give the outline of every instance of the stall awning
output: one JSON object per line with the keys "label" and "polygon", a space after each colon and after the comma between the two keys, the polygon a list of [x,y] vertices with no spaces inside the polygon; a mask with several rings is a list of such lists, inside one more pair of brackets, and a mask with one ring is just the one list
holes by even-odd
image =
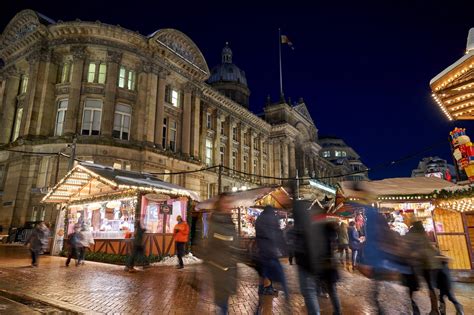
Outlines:
{"label": "stall awning", "polygon": [[110,167],[104,166],[97,164],[82,162],[73,168],[49,193],[43,198],[42,202],[53,203],[66,203],[82,199],[101,195],[116,194],[129,190],[133,190],[147,192],[151,192],[173,196],[184,196],[199,201],[199,195],[195,192],[174,184],[163,181],[149,174],[114,169]]}
{"label": "stall awning", "polygon": [[[436,190],[439,191],[445,189],[464,189],[460,186],[453,183],[439,178],[431,177],[412,177],[408,178],[390,178],[381,180],[364,182],[362,185],[374,195],[378,196],[409,195],[419,194],[422,195],[427,195],[432,193]],[[357,198],[360,192],[353,190],[354,181],[344,181],[339,183],[340,193],[346,198],[354,197]]]}
{"label": "stall awning", "polygon": [[[226,194],[226,208],[231,209],[235,209],[241,207],[262,207],[266,205],[271,205],[277,209],[286,210],[290,210],[292,207],[292,199],[286,190],[281,187],[263,187],[254,189],[243,191]],[[215,196],[198,204],[195,209],[200,211],[205,210],[215,210],[218,206],[219,196]]]}

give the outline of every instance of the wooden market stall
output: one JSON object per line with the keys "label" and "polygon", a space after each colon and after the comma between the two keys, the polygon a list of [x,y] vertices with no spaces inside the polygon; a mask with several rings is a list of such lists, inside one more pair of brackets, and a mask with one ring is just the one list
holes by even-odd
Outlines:
{"label": "wooden market stall", "polygon": [[[240,236],[244,238],[255,236],[255,221],[265,205],[269,205],[273,207],[283,216],[287,217],[292,208],[292,198],[285,188],[278,186],[264,187],[230,193],[225,194],[226,211],[231,211]],[[195,211],[202,213],[211,212],[218,208],[219,195],[196,204]]]}
{"label": "wooden market stall", "polygon": [[[440,199],[444,192],[449,191],[453,192],[462,191],[465,187],[434,177],[414,177],[412,178],[393,178],[376,181],[364,182],[363,187],[371,194],[373,201],[372,205],[389,218],[391,227],[398,232],[403,235],[408,231],[408,227],[415,221],[421,221],[432,241],[437,244],[442,253],[452,258],[449,267],[459,270],[472,270],[472,243],[469,238],[469,227],[471,217],[454,208],[449,209],[445,206],[441,206]],[[340,182],[337,197],[337,204],[333,213],[345,216],[352,216],[363,208],[357,202],[361,195],[360,191],[355,190],[353,181]],[[467,201],[464,209],[474,210],[473,205],[467,206]]]}
{"label": "wooden market stall", "polygon": [[95,243],[91,251],[96,252],[124,255],[130,252],[132,243],[131,239],[138,223],[145,229],[144,242],[146,255],[170,255],[174,254],[173,226],[177,223],[176,218],[180,214],[185,221],[191,201],[199,201],[199,195],[192,191],[171,183],[165,182],[149,174],[114,169],[110,167],[89,163],[80,163],[71,170],[44,198],[41,202],[50,203],[60,203],[63,209],[58,216],[53,252],[57,253],[62,249],[63,238],[73,232],[74,226],[86,224],[91,228]]}

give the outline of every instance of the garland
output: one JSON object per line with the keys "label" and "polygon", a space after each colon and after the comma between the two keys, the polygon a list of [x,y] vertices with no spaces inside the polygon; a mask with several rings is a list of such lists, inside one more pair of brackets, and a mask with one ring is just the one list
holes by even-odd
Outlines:
{"label": "garland", "polygon": [[129,197],[136,197],[137,195],[137,191],[135,190],[129,190],[118,193],[115,193],[102,195],[97,197],[93,197],[85,198],[71,202],[70,201],[69,205],[75,205],[93,203],[97,203],[121,199]]}
{"label": "garland", "polygon": [[427,194],[421,194],[399,195],[384,195],[376,198],[380,201],[413,201],[413,202],[430,200],[437,199],[455,199],[470,198],[474,197],[474,185],[461,190],[451,191],[443,189],[439,191],[435,190],[433,193]]}

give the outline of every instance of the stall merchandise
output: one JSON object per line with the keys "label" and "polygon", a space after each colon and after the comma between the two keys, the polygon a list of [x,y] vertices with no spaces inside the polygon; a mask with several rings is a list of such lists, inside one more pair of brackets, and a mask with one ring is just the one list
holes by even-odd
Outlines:
{"label": "stall merchandise", "polygon": [[58,230],[56,234],[56,252],[61,251],[62,235],[68,235],[74,231],[74,227],[85,225],[90,226],[93,236],[96,241],[91,251],[118,254],[127,254],[131,248],[130,238],[132,238],[138,223],[146,230],[144,241],[146,255],[165,255],[174,253],[173,228],[177,222],[176,218],[179,214],[186,220],[188,204],[190,200],[198,201],[199,197],[196,193],[174,184],[165,182],[148,174],[119,170],[104,166],[90,163],[80,163],[69,172],[42,200],[46,203],[60,203],[63,209],[58,217]]}

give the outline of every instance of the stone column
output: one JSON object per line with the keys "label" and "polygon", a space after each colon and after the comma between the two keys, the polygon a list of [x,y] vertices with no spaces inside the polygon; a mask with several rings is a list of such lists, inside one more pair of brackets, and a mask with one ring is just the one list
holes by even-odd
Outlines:
{"label": "stone column", "polygon": [[64,135],[73,135],[80,132],[80,127],[77,126],[78,120],[80,113],[80,99],[84,66],[84,62],[86,55],[86,48],[83,46],[72,46],[70,49],[73,56],[72,70],[71,81],[69,85],[69,90],[68,107],[66,113],[64,125]]}
{"label": "stone column", "polygon": [[220,110],[216,110],[214,114],[215,116],[215,135],[213,149],[213,164],[216,165],[223,164],[224,161],[221,161],[220,158],[221,137],[220,133],[222,121],[222,113]]}
{"label": "stone column", "polygon": [[39,106],[35,134],[45,136],[53,135],[56,116],[57,104],[55,101],[56,92],[55,87],[57,81],[58,67],[55,60],[56,58],[51,51],[48,51],[43,58],[45,59],[42,84],[38,89],[40,94]]}
{"label": "stone column", "polygon": [[181,151],[185,156],[189,156],[190,150],[190,146],[191,114],[191,94],[193,89],[191,85],[189,84],[185,86],[184,94],[183,115],[181,130]]}
{"label": "stone column", "polygon": [[107,68],[105,89],[105,93],[103,109],[101,123],[101,135],[107,137],[111,137],[114,123],[114,117],[116,98],[117,86],[119,71],[119,67],[122,57],[122,53],[114,51],[107,51]]}
{"label": "stone column", "polygon": [[141,66],[138,73],[137,78],[137,97],[132,112],[132,122],[131,128],[130,139],[141,142],[145,140],[146,123],[148,118],[146,114],[147,106],[148,84],[148,78],[149,74],[152,70],[152,66],[149,62],[144,61]]}
{"label": "stone column", "polygon": [[[268,139],[267,146],[268,163],[267,164],[268,176],[272,176],[276,177],[277,176],[274,169],[274,145],[272,140]],[[271,179],[267,180],[271,183],[274,183],[275,181]]]}
{"label": "stone column", "polygon": [[[227,146],[227,155],[228,167],[232,169],[233,143],[234,142],[233,137],[233,129],[235,125],[235,123],[233,117],[229,115],[229,116],[226,117],[227,123],[228,132],[227,133],[228,137]],[[237,164],[236,167],[237,169]]]}
{"label": "stone column", "polygon": [[309,176],[313,176],[314,172],[315,172],[314,169],[314,160],[312,156],[309,156],[309,161],[308,166],[309,172]]}
{"label": "stone column", "polygon": [[36,126],[37,112],[38,108],[36,103],[37,97],[37,86],[41,84],[39,74],[41,70],[40,62],[42,51],[38,50],[31,53],[26,59],[29,65],[28,77],[28,81],[26,93],[25,98],[23,102],[23,113],[22,120],[20,126],[19,137],[28,135],[32,135],[30,127],[32,123]]}
{"label": "stone column", "polygon": [[154,121],[155,125],[154,132],[155,135],[154,140],[155,144],[160,148],[162,148],[163,131],[164,111],[165,96],[166,84],[166,80],[168,72],[162,69],[158,72],[158,94],[156,97],[156,81],[154,81],[155,99],[156,109],[154,117],[155,117]]}
{"label": "stone column", "polygon": [[282,158],[283,172],[282,177],[287,178],[289,177],[289,145],[288,140],[283,140],[281,143]]}
{"label": "stone column", "polygon": [[200,153],[201,159],[204,163],[206,158],[205,153],[205,149],[207,134],[207,129],[206,114],[208,110],[207,105],[203,104],[201,104],[201,127],[200,144],[201,142],[200,149]]}
{"label": "stone column", "polygon": [[277,139],[276,138],[273,142],[273,175],[276,177],[284,177],[281,175],[283,175],[281,171],[282,169],[282,159],[281,161],[282,153],[282,147],[281,142]]}
{"label": "stone column", "polygon": [[[265,145],[266,147],[266,143],[264,140],[264,136],[262,133],[259,137],[259,141],[260,157],[258,162],[259,172],[260,175],[264,175],[266,176],[263,171],[263,164],[265,163],[264,156],[264,151],[263,149]],[[268,169],[268,163],[267,164],[267,171]],[[266,151],[267,153],[269,152],[267,151]],[[268,161],[268,159],[266,160]],[[263,182],[263,179],[262,180]]]}
{"label": "stone column", "polygon": [[14,123],[17,100],[20,82],[20,76],[15,68],[10,68],[6,70],[7,78],[5,84],[5,94],[3,100],[2,112],[0,118],[0,143],[5,144],[10,142],[12,132]]}
{"label": "stone column", "polygon": [[[289,173],[290,177],[296,177],[296,162],[295,147],[295,142],[290,140],[289,143],[289,158],[288,156],[289,162]],[[303,174],[299,174],[299,177],[303,176]]]}
{"label": "stone column", "polygon": [[191,155],[196,159],[200,158],[199,157],[199,153],[200,133],[199,135],[200,129],[200,122],[199,118],[200,112],[200,103],[201,93],[199,90],[195,90],[194,97],[194,102],[192,108],[192,136],[191,151]]}
{"label": "stone column", "polygon": [[248,171],[250,170],[242,168],[244,167],[244,158],[245,154],[244,143],[245,134],[247,130],[247,127],[242,124],[244,123],[240,123],[240,140],[239,138],[240,144],[240,171],[245,172],[250,172]]}
{"label": "stone column", "polygon": [[[250,133],[249,152],[249,167],[250,171],[249,172],[250,174],[254,174],[254,165],[255,153],[254,146],[256,134],[255,131],[251,130],[250,129]],[[252,180],[256,180],[257,178],[258,177],[253,177]]]}

